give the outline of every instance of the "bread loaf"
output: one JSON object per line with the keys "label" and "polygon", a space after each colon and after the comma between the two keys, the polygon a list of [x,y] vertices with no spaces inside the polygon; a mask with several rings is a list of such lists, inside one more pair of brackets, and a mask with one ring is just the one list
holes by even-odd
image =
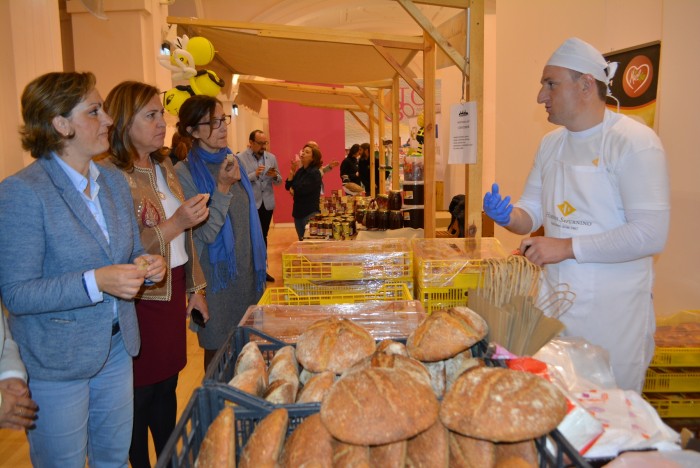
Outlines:
{"label": "bread loaf", "polygon": [[430,362],[425,362],[424,364],[430,375],[430,380],[431,386],[437,398],[441,398],[444,394],[446,385],[445,360]]}
{"label": "bread loaf", "polygon": [[293,395],[296,396],[299,386],[299,371],[294,349],[292,346],[286,346],[277,351],[270,364],[268,371],[268,377],[269,385],[281,380],[289,384],[293,391]]}
{"label": "bread loaf", "polygon": [[447,310],[439,310],[434,312],[423,321],[408,337],[406,346],[410,356],[421,361],[430,362],[451,358],[457,354],[466,350],[484,338],[488,332],[487,324],[481,316],[466,307],[455,307]]}
{"label": "bread loaf", "polygon": [[333,468],[370,468],[369,447],[367,446],[347,444],[336,439],[334,439],[332,444],[333,450]]}
{"label": "bread loaf", "polygon": [[495,466],[496,457],[495,452],[495,444],[489,441],[477,439],[450,432],[449,437],[449,464],[450,468],[466,468],[479,467],[490,468]]}
{"label": "bread loaf", "polygon": [[359,361],[350,368],[346,370],[344,374],[351,372],[372,367],[377,368],[396,368],[404,370],[412,374],[418,380],[423,382],[427,385],[431,384],[429,371],[424,364],[412,358],[397,354],[388,354],[380,352],[375,353]]}
{"label": "bread loaf", "polygon": [[334,383],[336,375],[330,371],[325,371],[312,377],[300,390],[297,397],[297,403],[321,402]]}
{"label": "bread loaf", "polygon": [[537,468],[538,464],[538,455],[536,446],[533,439],[521,442],[511,443],[500,443],[496,444],[496,468],[515,468],[519,467],[528,468]]}
{"label": "bread loaf", "polygon": [[406,468],[447,468],[449,465],[449,450],[448,431],[439,419],[430,428],[408,440],[407,447]]}
{"label": "bread loaf", "polygon": [[324,424],[334,437],[344,442],[359,445],[382,445],[410,438],[427,429],[436,422],[438,410],[438,401],[429,385],[415,377],[414,373],[398,368],[378,368],[372,367],[348,373],[340,378],[333,386],[324,399],[321,405],[321,417]]}
{"label": "bread loaf", "polygon": [[377,346],[376,352],[382,352],[388,354],[396,354],[408,357],[408,352],[404,344],[390,339],[385,339],[380,342]]}
{"label": "bread loaf", "polygon": [[455,380],[465,371],[471,368],[483,366],[485,365],[483,361],[472,357],[472,353],[469,349],[449,359],[445,360],[445,375],[446,379],[445,384],[445,391],[448,391],[452,386]]}
{"label": "bread loaf", "polygon": [[306,369],[313,372],[319,372],[330,370],[337,374],[341,374],[344,370],[362,358],[372,354],[375,350],[376,346],[374,339],[364,328],[347,319],[334,317],[329,318],[318,321],[309,326],[299,338],[297,342],[296,356],[300,364]]}
{"label": "bread loaf", "polygon": [[280,455],[286,435],[288,424],[288,413],[286,409],[281,408],[273,411],[258,423],[242,451],[239,462],[241,468],[275,468],[278,464]]}
{"label": "bread loaf", "polygon": [[198,456],[195,462],[195,468],[235,468],[236,464],[235,435],[235,420],[233,407],[227,405],[220,412],[209,427],[201,444]]}
{"label": "bread loaf", "polygon": [[251,368],[234,376],[232,380],[228,384],[233,387],[255,396],[262,396],[266,387],[264,380],[265,380],[266,372],[256,368]]}
{"label": "bread loaf", "polygon": [[498,442],[516,442],[541,436],[555,429],[567,413],[567,402],[565,396],[552,384],[543,378],[526,372],[499,368],[477,367],[464,372],[445,395],[440,410],[440,419],[451,430],[467,436]]}
{"label": "bread loaf", "polygon": [[284,380],[278,380],[271,383],[262,395],[265,400],[273,404],[280,405],[292,404],[296,401],[297,386]]}
{"label": "bread loaf", "polygon": [[404,467],[406,463],[406,454],[407,440],[402,440],[393,443],[375,446],[370,446],[370,466],[375,467]]}
{"label": "bread loaf", "polygon": [[262,355],[256,342],[250,341],[244,345],[236,360],[234,371],[234,377],[239,374],[248,370],[253,369],[257,370],[263,379],[263,384],[266,388],[268,384],[267,371],[267,365],[263,356]]}
{"label": "bread loaf", "polygon": [[330,434],[322,423],[318,413],[306,418],[294,431],[288,438],[285,444],[282,460],[283,460],[282,466],[292,468],[306,466],[323,468],[332,466],[333,453],[332,438]]}

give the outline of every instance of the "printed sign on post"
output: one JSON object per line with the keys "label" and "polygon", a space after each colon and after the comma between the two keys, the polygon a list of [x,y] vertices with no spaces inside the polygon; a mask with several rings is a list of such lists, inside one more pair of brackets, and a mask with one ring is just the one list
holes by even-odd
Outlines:
{"label": "printed sign on post", "polygon": [[477,122],[476,118],[477,114],[476,102],[467,102],[450,105],[450,145],[448,159],[448,164],[475,164],[477,161]]}

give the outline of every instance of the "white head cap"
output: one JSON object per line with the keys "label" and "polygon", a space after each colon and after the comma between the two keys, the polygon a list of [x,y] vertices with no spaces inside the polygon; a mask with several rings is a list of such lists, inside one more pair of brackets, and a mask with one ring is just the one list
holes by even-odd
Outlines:
{"label": "white head cap", "polygon": [[618,64],[617,62],[607,62],[599,51],[583,40],[574,37],[566,40],[552,55],[546,64],[547,65],[564,67],[585,74],[590,74],[597,80],[609,85],[616,71]]}

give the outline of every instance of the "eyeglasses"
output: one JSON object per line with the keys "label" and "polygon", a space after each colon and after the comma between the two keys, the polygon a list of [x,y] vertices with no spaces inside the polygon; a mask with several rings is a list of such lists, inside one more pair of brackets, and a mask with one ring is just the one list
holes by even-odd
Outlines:
{"label": "eyeglasses", "polygon": [[267,145],[269,143],[266,141],[257,141],[253,140],[254,143],[258,145],[263,146]]}
{"label": "eyeglasses", "polygon": [[231,121],[231,115],[224,115],[222,118],[218,119],[214,119],[208,122],[201,122],[197,124],[196,125],[196,126],[203,125],[210,125],[211,129],[216,129],[220,128],[222,124],[230,125]]}

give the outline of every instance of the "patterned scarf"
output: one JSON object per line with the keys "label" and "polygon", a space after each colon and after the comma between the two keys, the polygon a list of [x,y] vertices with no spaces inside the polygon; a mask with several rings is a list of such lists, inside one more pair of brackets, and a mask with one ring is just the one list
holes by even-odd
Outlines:
{"label": "patterned scarf", "polygon": [[[213,279],[214,284],[210,285],[212,292],[216,292],[226,287],[229,281],[237,277],[234,230],[227,210],[224,223],[214,242],[208,245],[209,260],[214,272]],[[266,268],[267,256],[258,213],[256,206],[251,184],[243,169],[240,180],[248,196],[249,202],[249,218],[252,252],[257,292],[263,291],[266,284]],[[216,188],[216,183],[205,163],[221,165],[228,154],[232,154],[231,150],[226,147],[213,154],[194,144],[188,156],[190,171],[194,182],[199,192],[213,195]],[[239,161],[239,167],[243,167]]]}

